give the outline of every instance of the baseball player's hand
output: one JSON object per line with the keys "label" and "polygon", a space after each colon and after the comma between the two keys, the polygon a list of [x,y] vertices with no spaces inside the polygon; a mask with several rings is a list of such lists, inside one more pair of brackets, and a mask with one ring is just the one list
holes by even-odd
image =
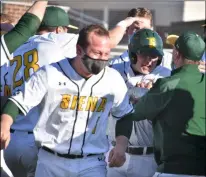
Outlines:
{"label": "baseball player's hand", "polygon": [[120,167],[124,164],[126,160],[125,149],[119,145],[117,145],[110,151],[108,160],[109,164],[109,167]]}
{"label": "baseball player's hand", "polygon": [[128,28],[130,26],[135,22],[138,21],[140,24],[143,23],[138,17],[128,17],[124,20],[126,23]]}
{"label": "baseball player's hand", "polygon": [[150,89],[152,88],[154,83],[154,79],[150,79],[149,82],[146,83],[146,82],[137,83],[136,86],[137,87],[143,88]]}
{"label": "baseball player's hand", "polygon": [[206,73],[206,62],[200,62],[200,64],[198,66],[199,71],[202,73]]}
{"label": "baseball player's hand", "polygon": [[127,18],[121,21],[117,24],[117,26],[121,26],[121,27],[125,28],[125,30],[135,22],[138,21],[138,23],[142,23],[142,21],[137,17],[127,17]]}
{"label": "baseball player's hand", "polygon": [[10,141],[10,128],[13,122],[13,119],[8,115],[3,114],[1,117],[1,133],[0,138],[1,146],[1,150],[4,149],[6,149]]}

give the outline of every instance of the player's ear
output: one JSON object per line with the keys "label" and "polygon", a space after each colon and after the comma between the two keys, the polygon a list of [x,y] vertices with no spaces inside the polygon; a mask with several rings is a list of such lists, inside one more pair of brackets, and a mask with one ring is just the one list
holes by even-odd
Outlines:
{"label": "player's ear", "polygon": [[81,46],[77,44],[76,47],[77,55],[81,56],[82,54],[83,56],[83,50]]}
{"label": "player's ear", "polygon": [[177,60],[181,58],[181,54],[174,46],[174,55]]}
{"label": "player's ear", "polygon": [[56,29],[56,32],[57,34],[62,33],[63,29],[63,27],[62,26],[58,26]]}
{"label": "player's ear", "polygon": [[180,55],[181,55],[175,47],[174,45],[173,50],[173,59],[174,63],[177,63],[179,61]]}

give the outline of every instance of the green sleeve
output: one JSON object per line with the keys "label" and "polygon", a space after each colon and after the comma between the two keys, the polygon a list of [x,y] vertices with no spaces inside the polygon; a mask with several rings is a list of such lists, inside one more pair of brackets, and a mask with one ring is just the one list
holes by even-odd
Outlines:
{"label": "green sleeve", "polygon": [[133,114],[126,115],[125,118],[132,120],[137,120],[135,121],[147,119],[152,120],[167,106],[171,99],[173,94],[173,91],[168,89],[168,86],[166,82],[160,81],[163,79],[158,79],[158,80],[151,89],[148,93],[141,98],[139,100],[134,106],[134,110],[135,110]]}
{"label": "green sleeve", "polygon": [[17,25],[9,32],[4,35],[4,39],[6,46],[11,54],[21,45],[29,39],[29,37],[33,36],[36,32],[39,27],[40,23],[41,23],[39,18],[36,16],[30,13],[25,13],[19,21]]}
{"label": "green sleeve", "polygon": [[7,114],[11,116],[14,121],[18,115],[22,113],[21,112],[19,108],[18,109],[18,105],[17,107],[16,104],[9,100],[8,100],[4,106],[3,111],[2,109],[2,114]]}
{"label": "green sleeve", "polygon": [[123,118],[119,120],[116,122],[116,130],[115,128],[116,132],[116,137],[122,135],[128,138],[129,140],[132,132],[133,121]]}

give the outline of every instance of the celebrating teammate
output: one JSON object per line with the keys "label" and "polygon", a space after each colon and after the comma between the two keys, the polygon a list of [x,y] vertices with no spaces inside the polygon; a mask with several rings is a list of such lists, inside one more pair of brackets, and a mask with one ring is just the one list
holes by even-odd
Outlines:
{"label": "celebrating teammate", "polygon": [[[155,32],[149,29],[141,29],[134,34],[130,41],[128,53],[129,53],[129,58],[119,58],[113,61],[112,67],[118,71],[123,77],[128,88],[131,100],[131,101],[135,101],[135,93],[136,93],[142,96],[151,88],[153,83],[155,83],[158,78],[165,77],[170,75],[170,70],[160,65],[163,57],[163,43],[161,37]],[[122,167],[118,168],[108,168],[108,177],[122,177],[126,176],[130,177],[137,176],[152,176],[155,172],[156,168],[156,164],[154,160],[153,151],[153,140],[152,125],[150,121],[144,120],[146,121],[134,122],[132,130],[133,134],[129,141],[129,144],[126,144],[126,163]],[[115,140],[114,132],[111,132],[113,141],[112,144],[115,146],[117,142]],[[115,122],[113,121],[109,128],[110,131],[114,129]],[[136,167],[132,168],[134,165],[134,161]]]}
{"label": "celebrating teammate", "polygon": [[108,151],[109,147],[106,131],[108,117],[110,110],[114,117],[119,119],[124,115],[132,111],[132,106],[129,102],[126,85],[118,72],[113,69],[107,67],[110,51],[110,40],[108,31],[101,27],[96,25],[90,25],[80,31],[77,46],[77,56],[73,59],[65,59],[53,64],[41,68],[23,85],[23,89],[15,94],[6,105],[1,118],[1,124],[2,128],[1,141],[2,147],[8,144],[10,135],[10,127],[13,121],[18,114],[22,113],[26,115],[34,106],[40,106],[40,118],[34,130],[35,138],[40,142],[42,147],[39,152],[37,168],[35,176],[38,177],[62,176],[66,173],[72,176],[106,176],[106,164],[104,160],[104,153]]}
{"label": "celebrating teammate", "polygon": [[[172,73],[170,77],[159,79],[147,94],[138,100],[135,106],[135,113],[127,116],[122,121],[117,123],[117,126],[124,126],[125,127],[121,133],[125,131],[122,135],[128,135],[130,130],[131,130],[132,124],[130,120],[134,120],[138,121],[146,119],[151,120],[153,125],[154,139],[154,147],[155,159],[158,165],[157,172],[153,177],[178,177],[205,176],[206,172],[205,166],[206,162],[205,158],[206,154],[205,134],[206,130],[205,123],[205,75],[198,71],[198,65],[205,50],[205,43],[199,35],[193,32],[185,32],[176,40],[173,51],[173,61],[176,68]],[[127,121],[127,127],[125,125]]]}
{"label": "celebrating teammate", "polygon": [[[136,64],[132,64],[133,68],[129,65],[131,65],[128,51],[125,51],[119,58],[115,58],[111,61],[110,65],[119,71],[123,77],[129,89],[135,86],[138,83],[144,84],[144,79],[140,82],[142,78],[149,78],[155,82],[158,77],[164,77],[170,74],[171,65],[171,61],[172,55],[167,52],[163,52],[162,44],[159,43],[163,41],[158,39],[157,46],[160,46],[159,51],[162,51],[162,57],[159,57],[160,60],[153,62],[154,56],[148,49],[147,55],[149,55],[149,59],[147,56],[140,57],[141,61],[138,60]],[[131,176],[137,175],[137,173],[142,176],[145,172],[149,175],[154,174],[156,165],[153,159],[153,155],[152,151],[149,155],[143,155],[140,150],[139,154],[136,151],[136,155],[131,155],[135,152],[126,153],[127,161],[123,167],[117,168],[108,168],[108,177],[119,176],[123,176],[131,174]],[[152,14],[150,10],[145,8],[138,8],[136,9],[131,9],[128,14],[128,17],[138,17],[140,21],[136,21],[127,29],[128,41],[130,42],[134,34],[138,31],[144,28],[152,30],[153,28],[153,23]],[[152,146],[152,137],[151,122],[145,121],[143,122],[138,122],[134,124],[132,136],[130,141],[132,140],[131,146],[133,146],[148,149],[146,148]],[[115,132],[114,134],[115,120],[113,119],[109,119],[109,127],[108,131],[110,136],[109,136],[113,145],[115,144]],[[142,36],[143,41],[153,44],[155,44],[156,38],[145,39],[148,37],[144,35],[144,37]],[[145,44],[141,44],[137,39],[133,44],[140,47],[135,49],[135,53],[139,51]],[[131,168],[134,163],[144,164],[144,168],[141,168],[141,170],[137,170],[136,168]],[[150,59],[153,64],[147,64]],[[134,161],[132,160],[129,161],[130,157],[135,159]],[[148,71],[141,70],[144,68],[148,69]],[[144,89],[140,89],[140,92],[144,92]],[[145,66],[143,67],[144,64],[149,65],[149,67]],[[145,160],[149,161],[145,165]],[[128,172],[127,174],[128,169],[132,169]],[[157,34],[156,32],[153,34]],[[152,60],[151,55],[153,58]]]}
{"label": "celebrating teammate", "polygon": [[[31,38],[14,53],[14,59],[11,63],[12,67],[10,74],[12,82],[12,87],[13,91],[19,90],[24,81],[28,79],[30,75],[43,66],[60,60],[66,58],[74,58],[76,55],[76,44],[78,37],[78,35],[67,33],[70,27],[74,27],[69,24],[69,20],[68,15],[62,8],[56,7],[51,6],[46,9],[45,15],[38,31],[38,35],[36,35]],[[11,128],[11,135],[12,135],[10,144],[5,151],[5,160],[12,172],[16,176],[23,176],[30,173],[30,176],[34,176],[36,166],[37,158],[38,148],[35,143],[35,139],[34,137],[33,130],[38,120],[39,116],[39,111],[37,107],[34,107],[26,116],[26,118],[22,118],[25,116],[18,116]],[[110,30],[110,40],[111,46],[115,45],[123,35],[126,28],[128,26],[134,21],[134,18],[128,18],[122,22],[122,23],[112,30]],[[24,134],[27,138],[25,138],[21,135]],[[25,144],[23,148],[21,144]],[[113,34],[118,33],[117,36]]]}
{"label": "celebrating teammate", "polygon": [[[12,29],[12,25],[7,21],[1,21],[1,32],[4,33],[10,30],[12,30],[11,31],[1,36],[1,77],[5,76],[8,71],[9,59],[11,60],[13,58],[12,55],[13,52],[30,37],[35,34],[36,30],[38,29],[44,14],[46,6],[48,2],[46,1],[42,1],[38,2],[35,2],[33,6],[25,13],[19,21],[17,25]],[[5,80],[4,78],[1,78],[1,96],[6,96],[7,94],[6,93],[7,91],[4,86],[6,85]]]}
{"label": "celebrating teammate", "polygon": [[[144,28],[153,30],[153,17],[152,13],[149,9],[141,7],[137,8],[135,8],[130,10],[128,13],[128,18],[135,17],[139,19],[133,23],[127,29],[126,33],[128,37],[128,45],[129,43],[131,38],[135,32],[139,30]],[[164,52],[164,56],[162,59],[161,65],[169,69],[171,69],[172,57],[171,53],[167,52]],[[128,58],[128,51],[125,51],[121,56],[121,58]]]}
{"label": "celebrating teammate", "polygon": [[[48,2],[46,1],[39,1],[34,3],[32,7],[25,13],[19,21],[17,25],[13,28],[13,24],[12,26],[11,21],[6,15],[1,14],[1,45],[1,61],[0,72],[1,80],[0,87],[1,103],[0,107],[2,108],[6,100],[8,95],[11,93],[9,88],[11,83],[9,83],[7,79],[8,75],[9,67],[9,62],[13,57],[12,58],[12,53],[31,36],[35,34],[36,30],[38,29],[42,19]],[[4,176],[8,176],[2,172],[1,175]],[[1,157],[1,161],[2,163],[3,158],[2,154]]]}
{"label": "celebrating teammate", "polygon": [[[76,44],[78,37],[78,35],[66,33],[70,28],[69,20],[68,15],[63,9],[56,7],[51,6],[46,8],[45,15],[41,24],[37,31],[38,35],[35,35],[15,51],[13,55],[14,59],[10,63],[11,67],[10,68],[9,74],[11,82],[13,92],[19,90],[24,81],[28,79],[31,75],[41,67],[48,64],[58,61],[66,57],[72,58],[76,56]],[[23,115],[18,116],[11,128],[11,141],[8,147],[4,152],[4,157],[7,165],[11,171],[14,177],[25,176],[29,176],[31,177],[35,175],[35,172],[37,160],[38,148],[35,143],[35,137],[34,139],[33,129],[37,122],[39,117],[39,111],[37,107],[28,112],[29,113],[24,120]]]}

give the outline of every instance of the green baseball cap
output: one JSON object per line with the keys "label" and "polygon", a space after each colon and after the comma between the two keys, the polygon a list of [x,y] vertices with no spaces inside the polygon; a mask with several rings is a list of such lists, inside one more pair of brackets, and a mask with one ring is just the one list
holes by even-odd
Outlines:
{"label": "green baseball cap", "polygon": [[43,19],[41,25],[41,27],[54,27],[63,26],[74,29],[78,29],[78,27],[71,25],[70,24],[69,17],[67,13],[62,9],[58,7],[52,6],[50,6],[46,8],[46,11]]}
{"label": "green baseball cap", "polygon": [[154,54],[159,56],[163,56],[164,55],[163,50],[163,43],[161,38],[158,34],[158,33],[152,30],[148,29],[142,29],[135,32],[130,41],[130,43],[128,47],[129,49],[129,55],[133,53],[135,54],[137,53]]}
{"label": "green baseball cap", "polygon": [[205,50],[205,43],[201,37],[197,34],[193,32],[186,32],[179,36],[180,37],[176,40],[175,45],[176,49],[186,58],[190,60],[197,61],[201,60],[202,57]]}

